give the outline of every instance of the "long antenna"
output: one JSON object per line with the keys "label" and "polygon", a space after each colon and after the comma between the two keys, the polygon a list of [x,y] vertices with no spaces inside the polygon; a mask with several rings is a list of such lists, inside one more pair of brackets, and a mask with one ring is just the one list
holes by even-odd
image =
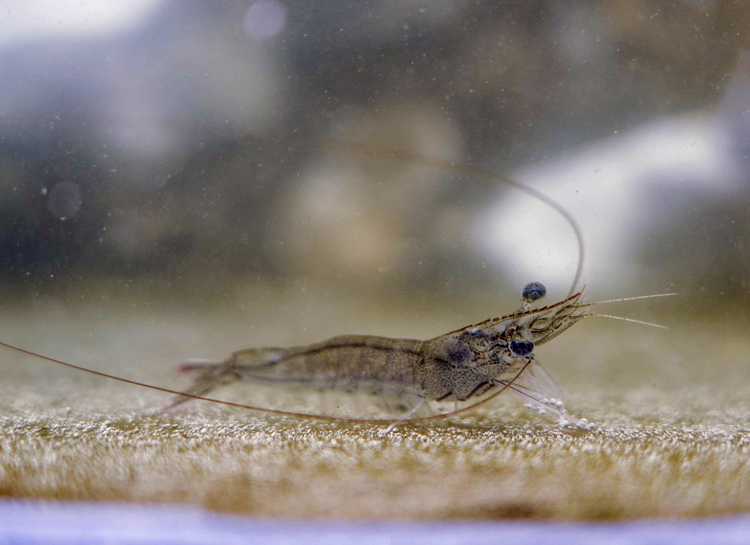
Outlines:
{"label": "long antenna", "polygon": [[382,155],[386,155],[407,161],[437,167],[472,176],[488,178],[494,181],[514,188],[540,200],[560,214],[571,226],[577,241],[578,251],[578,264],[568,296],[574,294],[583,272],[585,257],[585,245],[582,231],[576,219],[559,203],[547,195],[536,189],[486,170],[466,164],[458,163],[440,158],[424,156],[410,151],[354,142],[347,142],[328,137],[324,139],[340,149],[356,151],[354,152],[376,158]]}
{"label": "long antenna", "polygon": [[[323,136],[319,138],[318,142],[322,141],[343,150],[353,151],[359,154],[376,158],[385,155],[403,160],[444,169],[467,175],[486,178],[516,189],[541,201],[560,214],[568,223],[572,229],[577,242],[578,252],[578,263],[568,296],[573,295],[576,291],[582,275],[585,262],[585,244],[582,229],[572,214],[558,202],[539,190],[481,168],[436,157],[431,157],[410,151],[356,142],[344,141],[336,138]],[[272,129],[266,132],[276,138],[282,138],[289,136]],[[320,148],[326,147],[312,140],[305,143]],[[129,118],[135,117],[130,114]]]}
{"label": "long antenna", "polygon": [[653,298],[675,296],[680,295],[677,293],[662,293],[658,294],[654,294],[621,298],[612,299],[593,302],[579,305],[581,307],[595,306],[595,305],[611,303],[620,302],[630,301]]}
{"label": "long antenna", "polygon": [[596,314],[586,314],[582,316],[587,317],[600,317],[613,319],[627,322],[649,326],[657,328],[665,329],[669,329],[668,327],[650,322],[612,315],[595,313]]}
{"label": "long antenna", "polygon": [[63,366],[127,384],[197,400],[215,403],[222,405],[276,415],[325,421],[331,421],[348,423],[377,424],[407,422],[420,422],[444,419],[454,415],[468,411],[493,399],[512,386],[530,364],[532,360],[527,361],[518,373],[500,389],[489,396],[473,404],[451,412],[426,417],[412,418],[401,420],[397,418],[391,419],[360,419],[319,415],[259,407],[206,397],[170,389],[136,381],[97,371],[49,357],[5,343],[0,341],[0,346],[20,353],[38,358]]}

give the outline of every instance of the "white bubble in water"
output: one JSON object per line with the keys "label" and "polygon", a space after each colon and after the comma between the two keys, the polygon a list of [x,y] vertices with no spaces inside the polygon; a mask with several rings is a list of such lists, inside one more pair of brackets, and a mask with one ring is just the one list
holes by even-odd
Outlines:
{"label": "white bubble in water", "polygon": [[77,184],[69,181],[65,181],[57,184],[49,191],[48,200],[48,207],[52,214],[62,220],[73,217],[80,210],[82,202],[79,188]]}
{"label": "white bubble in water", "polygon": [[247,35],[256,38],[271,38],[279,34],[284,27],[286,22],[286,9],[283,4],[275,0],[258,0],[249,8],[245,16],[243,27]]}

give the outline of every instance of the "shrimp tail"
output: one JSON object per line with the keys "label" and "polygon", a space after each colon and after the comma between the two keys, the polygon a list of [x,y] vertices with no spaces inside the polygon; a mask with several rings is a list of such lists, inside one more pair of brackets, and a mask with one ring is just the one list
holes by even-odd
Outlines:
{"label": "shrimp tail", "polygon": [[188,374],[198,371],[202,371],[208,368],[211,368],[224,363],[224,360],[214,360],[192,359],[181,362],[178,366],[179,373]]}
{"label": "shrimp tail", "polygon": [[[196,376],[194,382],[186,392],[193,396],[204,397],[218,387],[228,384],[237,380],[253,378],[252,372],[262,370],[273,365],[285,355],[293,351],[293,349],[267,348],[263,349],[250,349],[239,351],[226,360],[215,360],[193,359],[181,362],[178,366],[179,372]],[[170,404],[158,410],[156,414],[164,414],[193,399],[187,396],[177,396]]]}
{"label": "shrimp tail", "polygon": [[[235,367],[232,362],[200,360],[192,360],[181,363],[179,367],[180,372],[187,373],[199,372],[200,373],[186,393],[195,396],[205,397],[209,393],[218,387],[232,382],[238,378]],[[164,414],[170,411],[186,402],[191,401],[193,398],[185,396],[177,396],[171,403],[157,411],[156,414]]]}

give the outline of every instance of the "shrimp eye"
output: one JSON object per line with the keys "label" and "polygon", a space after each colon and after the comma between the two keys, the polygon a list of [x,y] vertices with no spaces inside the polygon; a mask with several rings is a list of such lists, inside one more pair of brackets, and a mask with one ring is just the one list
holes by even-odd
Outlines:
{"label": "shrimp eye", "polygon": [[520,358],[524,358],[528,357],[533,353],[534,349],[534,343],[530,341],[511,341],[509,344],[509,349],[511,353],[515,356]]}
{"label": "shrimp eye", "polygon": [[533,281],[527,284],[523,288],[521,297],[523,301],[527,302],[532,303],[542,298],[546,295],[546,287],[540,282]]}

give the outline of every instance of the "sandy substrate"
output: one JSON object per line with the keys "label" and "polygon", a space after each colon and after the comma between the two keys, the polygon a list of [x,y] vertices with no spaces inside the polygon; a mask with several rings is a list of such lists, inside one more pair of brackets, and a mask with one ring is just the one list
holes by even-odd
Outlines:
{"label": "sandy substrate", "polygon": [[[702,516],[742,512],[750,509],[750,432],[739,423],[665,423],[652,420],[601,426],[594,432],[569,433],[548,425],[521,424],[524,416],[504,413],[467,418],[440,426],[402,426],[384,436],[382,427],[337,425],[249,418],[225,415],[221,418],[180,417],[154,419],[149,417],[83,418],[74,413],[67,417],[4,417],[0,429],[0,492],[3,496],[58,499],[186,503],[234,513],[291,517],[506,518],[603,519],[666,516]],[[503,426],[493,422],[502,417],[515,423]]]}
{"label": "sandy substrate", "polygon": [[[750,374],[745,363],[750,344],[732,325],[708,330],[703,323],[674,319],[671,331],[630,329],[623,336],[622,323],[579,326],[553,347],[539,349],[539,356],[567,394],[569,410],[598,424],[592,432],[567,432],[508,398],[461,418],[431,425],[402,425],[385,435],[383,426],[324,423],[262,415],[196,403],[168,416],[150,416],[168,397],[63,369],[4,350],[0,363],[0,496],[15,498],[188,504],[226,512],[277,517],[388,518],[523,518],[569,520],[600,520],[737,514],[750,510]],[[97,309],[82,308],[67,321],[49,311],[5,317],[3,340],[84,365],[172,387],[185,387],[171,363],[187,356],[211,357],[242,335],[233,319],[199,320],[187,312],[176,318],[137,310],[97,319]],[[372,327],[381,335],[403,327],[406,322],[386,316]],[[449,330],[449,323],[435,325],[428,315],[423,322],[410,322],[416,336],[432,327]],[[266,342],[271,345],[289,344],[294,328]],[[325,331],[305,331],[305,335],[326,337]],[[364,326],[352,322],[353,333]]]}

